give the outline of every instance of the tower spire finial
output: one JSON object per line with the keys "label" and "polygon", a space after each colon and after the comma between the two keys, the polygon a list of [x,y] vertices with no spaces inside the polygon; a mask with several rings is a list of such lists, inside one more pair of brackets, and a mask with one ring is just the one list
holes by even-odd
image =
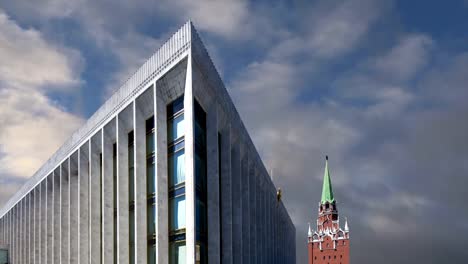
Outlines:
{"label": "tower spire finial", "polygon": [[332,203],[334,200],[334,199],[331,182],[329,169],[328,166],[328,154],[326,157],[326,161],[324,175],[322,192],[321,203],[323,204],[326,202]]}
{"label": "tower spire finial", "polygon": [[312,233],[310,225],[310,221],[308,224],[308,237],[312,237]]}

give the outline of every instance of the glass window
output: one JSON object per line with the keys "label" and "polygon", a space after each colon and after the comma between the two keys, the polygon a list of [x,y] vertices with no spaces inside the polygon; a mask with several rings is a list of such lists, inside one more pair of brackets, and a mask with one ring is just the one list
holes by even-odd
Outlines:
{"label": "glass window", "polygon": [[129,201],[132,202],[135,200],[134,189],[135,188],[134,183],[134,168],[132,167],[130,168],[129,169]]}
{"label": "glass window", "polygon": [[151,134],[147,134],[146,139],[146,151],[147,155],[153,154],[155,146],[154,137],[155,139],[154,133],[149,133]]}
{"label": "glass window", "polygon": [[5,249],[0,249],[0,263],[8,263],[8,251]]}
{"label": "glass window", "polygon": [[180,229],[185,228],[185,222],[186,218],[185,215],[186,212],[185,208],[185,196],[180,196],[174,198],[170,200],[170,206],[169,210],[170,216],[170,231],[174,231]]}
{"label": "glass window", "polygon": [[185,181],[185,159],[184,150],[181,150],[177,152],[169,155],[169,187],[175,186],[176,185]]}
{"label": "glass window", "polygon": [[149,204],[147,208],[148,227],[148,235],[151,236],[154,234],[155,234],[156,220],[156,206],[153,202],[152,204]]}
{"label": "glass window", "polygon": [[155,244],[153,245],[149,245],[148,248],[148,263],[151,264],[156,263],[156,246]]}
{"label": "glass window", "polygon": [[154,194],[156,189],[156,185],[155,176],[156,172],[155,171],[154,157],[147,161],[147,189],[148,195]]}
{"label": "glass window", "polygon": [[[130,245],[134,245],[135,241],[134,242],[135,236],[135,220],[134,222],[135,216],[134,209],[132,208],[129,213],[129,241]],[[131,253],[133,253],[132,251]]]}
{"label": "glass window", "polygon": [[183,136],[184,134],[184,114],[182,114],[173,119],[169,120],[168,129],[168,142],[171,142]]}
{"label": "glass window", "polygon": [[170,244],[170,258],[169,263],[172,264],[181,264],[186,263],[186,247],[185,242],[174,242]]}
{"label": "glass window", "polygon": [[184,102],[184,97],[183,95],[177,99],[170,104],[168,105],[167,109],[167,113],[168,117],[172,116],[182,110],[183,110],[184,106],[183,104]]}
{"label": "glass window", "polygon": [[134,208],[132,205],[131,208],[129,216],[129,256],[130,264],[134,264],[135,262],[135,215]]}

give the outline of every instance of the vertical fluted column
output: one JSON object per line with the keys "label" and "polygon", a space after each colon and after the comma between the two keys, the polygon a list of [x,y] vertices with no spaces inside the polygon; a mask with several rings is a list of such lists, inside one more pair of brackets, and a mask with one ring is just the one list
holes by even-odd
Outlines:
{"label": "vertical fluted column", "polygon": [[192,85],[192,59],[190,54],[188,58],[185,84],[184,99],[185,139],[185,177],[186,199],[186,243],[187,263],[195,263],[195,190],[194,165],[194,159],[195,155],[194,150],[194,101]]}
{"label": "vertical fluted column", "polygon": [[268,249],[269,263],[273,262],[273,237],[272,239],[273,232],[272,225],[273,227],[272,221],[273,217],[272,216],[272,207],[273,203],[275,200],[274,194],[272,191],[273,188],[269,185],[268,190],[269,190],[268,195],[268,218],[267,216],[268,224]]}
{"label": "vertical fluted column", "polygon": [[79,154],[77,150],[70,157],[69,169],[70,173],[69,180],[70,191],[69,195],[70,199],[69,202],[70,208],[69,231],[69,244],[70,264],[78,264],[79,234],[78,230],[79,224],[79,185],[78,164],[78,160]]}
{"label": "vertical fluted column", "polygon": [[136,230],[135,237],[136,263],[139,264],[147,263],[147,198],[146,175],[146,150],[145,141],[146,135],[144,110],[145,94],[136,99],[134,105],[134,132],[135,150],[134,148],[135,156],[135,185],[136,189],[135,196],[136,194],[135,207],[135,216]]}
{"label": "vertical fluted column", "polygon": [[114,223],[115,225],[114,216],[114,161],[113,144],[115,143],[116,133],[116,119],[113,119],[104,127],[103,132],[102,146],[103,150],[103,184],[102,188],[103,194],[103,207],[102,214],[103,212],[102,224],[103,242],[102,240],[103,248],[103,263],[110,264],[114,263]]}
{"label": "vertical fluted column", "polygon": [[19,230],[18,235],[19,239],[19,262],[22,263],[24,262],[24,217],[24,200],[20,200],[17,204],[19,209]]}
{"label": "vertical fluted column", "polygon": [[24,218],[24,200],[20,200],[18,203],[19,209],[19,259],[20,263],[24,262]]}
{"label": "vertical fluted column", "polygon": [[48,185],[47,178],[43,178],[45,179],[41,182],[41,238],[40,236],[41,242],[41,263],[48,263],[48,256],[47,251],[48,247],[47,246],[48,242],[47,237],[47,230],[48,214],[47,216],[48,205],[47,201],[48,195],[47,196],[48,189]]}
{"label": "vertical fluted column", "polygon": [[255,199],[256,207],[255,215],[256,221],[255,219],[257,237],[256,238],[256,249],[258,254],[256,263],[263,264],[262,259],[263,261],[262,254],[263,256],[262,247],[263,232],[262,223],[262,202],[262,196],[260,184],[260,179],[261,175],[259,173],[258,169],[256,168],[255,176],[256,186],[256,191],[255,189],[256,197],[256,201]]}
{"label": "vertical fluted column", "polygon": [[207,192],[208,226],[208,263],[220,263],[220,247],[221,243],[220,238],[220,217],[219,194],[220,196],[219,183],[220,180],[219,175],[218,130],[217,104],[213,103],[209,108],[207,114],[206,126],[207,140]]}
{"label": "vertical fluted column", "polygon": [[266,253],[266,248],[267,238],[266,234],[267,230],[266,217],[266,198],[265,185],[265,181],[263,173],[259,174],[261,181],[260,180],[261,189],[261,222],[261,226],[262,232],[261,230],[262,238],[261,244],[262,246],[262,251],[261,249],[262,255],[262,262],[260,263],[267,264]]}
{"label": "vertical fluted column", "polygon": [[132,104],[118,114],[117,123],[117,173],[118,205],[117,203],[118,227],[118,263],[129,263],[129,198],[129,140],[129,132],[133,130],[133,106]]}
{"label": "vertical fluted column", "polygon": [[242,211],[242,260],[243,263],[250,263],[250,256],[249,251],[250,247],[249,226],[250,208],[249,204],[250,204],[249,198],[250,194],[249,189],[249,150],[246,146],[242,149],[243,153],[243,158],[241,162],[241,181],[242,207],[241,211]]}
{"label": "vertical fluted column", "polygon": [[229,264],[233,263],[232,258],[233,251],[232,250],[232,204],[231,195],[232,191],[231,186],[231,134],[230,125],[228,124],[221,132],[221,186],[222,208],[221,212],[222,218],[221,227],[222,237],[222,253],[221,257],[223,263]]}
{"label": "vertical fluted column", "polygon": [[13,250],[12,249],[13,257],[13,263],[16,263],[18,260],[18,254],[17,249],[18,251],[18,244],[17,246],[18,240],[18,217],[17,212],[18,207],[19,206],[15,205],[12,210],[13,210],[13,234],[12,238]]}
{"label": "vertical fluted column", "polygon": [[2,216],[0,219],[0,244],[4,244],[5,243],[4,238],[4,220],[5,216]]}
{"label": "vertical fluted column", "polygon": [[156,115],[155,121],[156,135],[156,154],[157,158],[156,167],[156,176],[157,174],[156,182],[157,190],[156,188],[157,210],[157,229],[156,227],[157,237],[156,245],[157,249],[157,263],[168,263],[169,259],[168,257],[169,247],[169,227],[168,192],[168,170],[167,166],[168,162],[167,139],[167,113],[166,104],[162,98],[161,91],[155,86],[154,90]]}
{"label": "vertical fluted column", "polygon": [[61,166],[61,263],[69,263],[69,217],[70,213],[69,206],[69,200],[70,196],[69,193],[70,189],[69,180],[69,159],[66,159]]}
{"label": "vertical fluted column", "polygon": [[241,246],[242,248],[241,223],[241,217],[242,213],[241,210],[242,202],[241,191],[240,168],[240,144],[239,139],[237,135],[235,135],[235,139],[231,147],[231,175],[232,183],[231,187],[232,191],[231,195],[232,205],[232,245],[232,249],[233,263],[242,263],[241,257],[242,257]]}
{"label": "vertical fluted column", "polygon": [[53,241],[54,239],[53,246],[54,256],[53,263],[60,263],[61,257],[61,166],[58,166],[55,170],[53,174],[54,178],[53,185],[54,183],[54,207],[53,211],[54,217],[53,224],[54,228],[53,233]]}
{"label": "vertical fluted column", "polygon": [[41,263],[40,258],[40,252],[41,254],[40,247],[40,228],[41,230],[40,221],[41,217],[40,212],[40,185],[38,185],[34,188],[35,217],[35,221],[34,230],[35,234],[34,239],[34,253],[35,251],[34,258],[34,262],[35,264],[39,264]]}
{"label": "vertical fluted column", "polygon": [[43,264],[47,263],[47,257],[46,246],[47,242],[46,237],[46,221],[47,223],[46,212],[47,208],[46,207],[46,181],[42,181],[38,186],[40,189],[40,227],[39,225],[40,233],[39,241],[40,247],[40,263]]}
{"label": "vertical fluted column", "polygon": [[89,199],[90,195],[89,190],[90,187],[89,182],[90,175],[89,174],[89,141],[86,141],[81,147],[79,153],[79,197],[80,201],[79,205],[80,209],[79,222],[79,234],[80,238],[79,247],[79,263],[85,264],[89,264],[90,259],[89,258],[89,221],[90,223],[89,214]]}
{"label": "vertical fluted column", "polygon": [[5,244],[4,233],[4,223],[5,215],[0,218],[0,244]]}
{"label": "vertical fluted column", "polygon": [[101,179],[102,170],[101,165],[102,161],[101,157],[102,151],[102,130],[99,130],[92,138],[89,145],[90,151],[90,208],[90,254],[90,263],[95,264],[101,263],[101,200],[101,191],[102,177]]}
{"label": "vertical fluted column", "polygon": [[47,199],[47,208],[46,215],[47,221],[46,225],[47,233],[46,231],[47,239],[47,253],[46,251],[47,257],[47,262],[52,264],[54,260],[53,255],[54,254],[53,249],[53,241],[54,213],[53,215],[54,209],[54,182],[53,184],[54,176],[52,172],[45,180],[47,181],[47,189],[46,193]]}
{"label": "vertical fluted column", "polygon": [[34,255],[33,248],[33,224],[34,226],[33,217],[33,197],[32,190],[28,195],[28,263],[33,263],[33,253]]}
{"label": "vertical fluted column", "polygon": [[249,217],[250,245],[251,243],[250,252],[250,263],[256,263],[256,249],[257,245],[256,240],[257,235],[256,234],[256,220],[255,216],[256,210],[256,197],[255,164],[255,159],[252,157],[249,161],[248,175],[249,179],[249,197],[250,213]]}
{"label": "vertical fluted column", "polygon": [[2,224],[2,230],[0,239],[1,241],[0,243],[7,244],[8,244],[6,236],[7,232],[7,225],[8,213],[6,213],[2,216],[1,220]]}

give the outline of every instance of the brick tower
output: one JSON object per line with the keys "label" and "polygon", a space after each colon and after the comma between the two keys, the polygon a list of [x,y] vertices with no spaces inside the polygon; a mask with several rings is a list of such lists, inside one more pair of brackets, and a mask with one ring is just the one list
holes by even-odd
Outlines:
{"label": "brick tower", "polygon": [[316,231],[312,230],[309,222],[308,237],[308,247],[309,259],[308,264],[349,264],[350,260],[349,251],[349,228],[346,218],[344,228],[340,228],[340,220],[336,203],[333,194],[328,164],[328,157],[327,155],[326,160],[321,200],[319,204]]}

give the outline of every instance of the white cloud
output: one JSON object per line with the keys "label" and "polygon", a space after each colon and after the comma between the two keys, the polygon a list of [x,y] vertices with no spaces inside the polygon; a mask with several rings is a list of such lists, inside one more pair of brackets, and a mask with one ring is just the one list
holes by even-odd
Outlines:
{"label": "white cloud", "polygon": [[194,21],[200,29],[219,34],[227,37],[241,34],[246,22],[249,18],[248,4],[245,0],[234,1],[226,0],[218,1],[204,0],[200,1],[188,0],[178,1],[178,8],[187,12],[187,16],[193,18]]}
{"label": "white cloud", "polygon": [[335,57],[343,54],[355,48],[355,47],[368,32],[373,24],[378,18],[381,11],[380,1],[356,0],[351,1],[345,1],[341,2],[337,5],[330,8],[319,8],[315,15],[311,15],[311,26],[309,40],[311,51],[320,57]]}
{"label": "white cloud", "polygon": [[115,56],[120,65],[119,65],[118,70],[111,75],[106,85],[105,89],[104,98],[106,99],[122,85],[157,49],[161,45],[162,41],[161,40],[146,36],[132,31],[130,31],[118,38],[114,36],[109,36],[107,40],[105,41],[111,49],[111,51]]}
{"label": "white cloud", "polygon": [[24,180],[19,180],[15,179],[14,181],[4,180],[0,177],[0,207],[4,207],[3,206],[10,198],[12,196],[19,190],[24,183]]}
{"label": "white cloud", "polygon": [[183,0],[181,1],[164,1],[164,4],[160,8],[161,10],[175,14],[180,18],[185,19],[191,19],[199,29],[217,34],[227,38],[227,39],[244,38],[251,35],[252,31],[252,19],[253,17],[249,10],[249,5],[247,1],[243,0],[232,1],[228,0],[213,1],[211,0],[203,0],[199,1],[195,0]]}
{"label": "white cloud", "polygon": [[0,158],[0,171],[4,174],[20,177],[30,177],[58,148],[71,134],[75,130],[82,124],[83,120],[76,116],[65,111],[51,101],[45,96],[39,92],[34,90],[25,91],[12,89],[4,89],[0,91],[0,146],[3,155]]}
{"label": "white cloud", "polygon": [[66,88],[79,83],[75,70],[81,66],[81,59],[79,55],[76,51],[52,45],[43,39],[40,32],[34,29],[24,29],[20,27],[5,14],[0,9],[0,57],[2,61],[0,65],[0,81],[9,86],[20,87],[39,87],[47,85],[53,87],[58,85],[62,88]]}
{"label": "white cloud", "polygon": [[433,46],[433,41],[429,36],[422,34],[415,34],[411,35],[408,35],[399,40],[399,43],[395,46],[386,54],[380,57],[376,58],[372,66],[377,70],[391,78],[404,81],[412,77],[427,64],[430,56],[430,50]]}
{"label": "white cloud", "polygon": [[62,107],[50,100],[45,94],[53,90],[62,92],[67,91],[79,84],[79,70],[82,63],[80,55],[77,51],[49,43],[40,32],[34,29],[23,29],[10,19],[4,13],[0,11],[0,73],[0,177],[30,177],[53,153],[83,121],[81,118],[65,111]]}

